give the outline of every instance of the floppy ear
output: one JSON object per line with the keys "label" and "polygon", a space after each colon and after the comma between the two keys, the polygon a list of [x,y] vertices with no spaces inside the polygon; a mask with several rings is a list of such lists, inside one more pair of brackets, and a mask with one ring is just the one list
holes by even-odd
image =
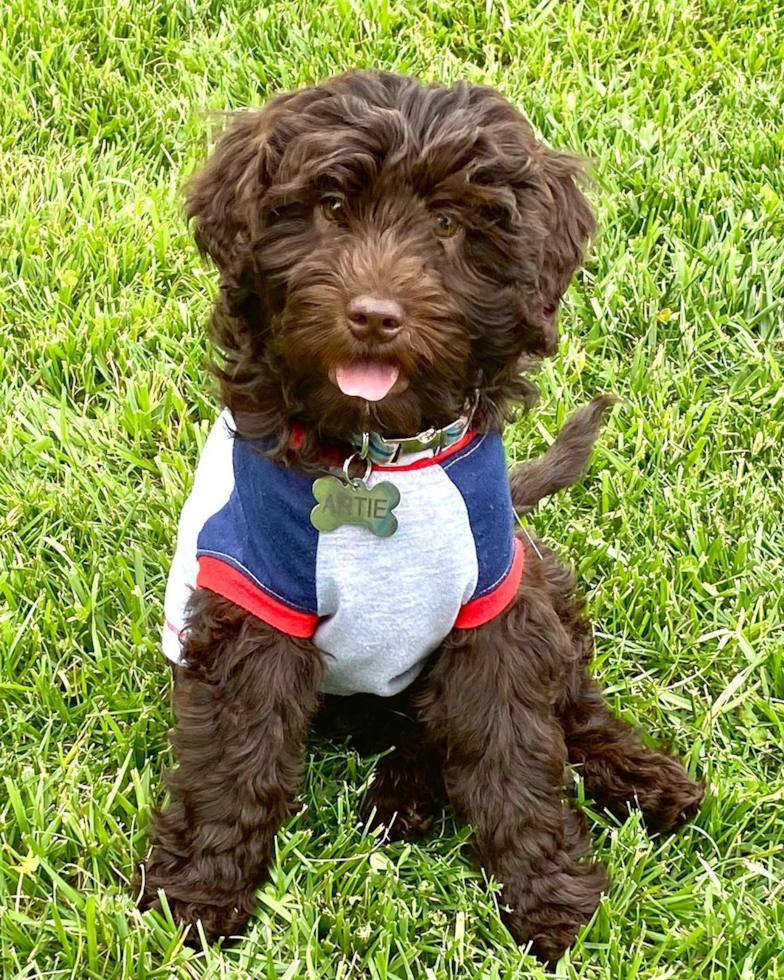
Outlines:
{"label": "floppy ear", "polygon": [[543,175],[550,197],[547,220],[549,227],[544,243],[542,264],[538,278],[537,289],[541,310],[542,353],[553,354],[557,348],[558,337],[556,321],[558,306],[576,270],[582,261],[586,243],[595,230],[595,219],[589,204],[577,185],[584,176],[583,162],[572,155],[545,149],[543,161]]}
{"label": "floppy ear", "polygon": [[208,162],[191,180],[187,188],[186,211],[188,218],[194,220],[194,235],[200,251],[213,259],[221,273],[221,284],[224,291],[235,298],[249,272],[251,231],[270,180],[268,161],[268,142],[265,138],[268,127],[264,122],[269,110],[239,112],[231,115],[228,127],[221,135]]}
{"label": "floppy ear", "polygon": [[325,87],[310,86],[273,97],[261,110],[230,113],[228,126],[218,139],[214,151],[201,171],[192,178],[187,188],[186,213],[194,222],[195,239],[200,250],[212,258],[221,272],[221,288],[231,308],[236,308],[253,289],[252,264],[252,247],[262,228],[268,208],[267,193],[276,179],[288,145],[301,128],[308,106],[328,94]]}

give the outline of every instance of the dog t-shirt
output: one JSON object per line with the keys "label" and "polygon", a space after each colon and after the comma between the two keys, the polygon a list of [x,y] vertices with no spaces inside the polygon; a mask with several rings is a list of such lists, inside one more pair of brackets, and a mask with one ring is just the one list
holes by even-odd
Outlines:
{"label": "dog t-shirt", "polygon": [[314,477],[279,465],[262,455],[260,444],[234,437],[232,415],[224,410],[209,435],[179,525],[177,545],[166,589],[163,649],[168,658],[181,664],[187,601],[195,586],[214,591],[285,634],[309,638],[325,655],[325,693],[347,695],[361,692],[390,696],[406,688],[422,670],[427,659],[453,628],[474,628],[494,618],[514,599],[522,577],[525,550],[514,534],[514,517],[501,436],[496,434],[469,433],[448,449],[406,455],[391,465],[374,465],[365,482],[370,489],[385,481],[395,484],[401,498],[394,511],[399,526],[391,537],[377,537],[364,525],[344,524],[329,532],[316,530],[309,517],[316,504],[313,492]]}

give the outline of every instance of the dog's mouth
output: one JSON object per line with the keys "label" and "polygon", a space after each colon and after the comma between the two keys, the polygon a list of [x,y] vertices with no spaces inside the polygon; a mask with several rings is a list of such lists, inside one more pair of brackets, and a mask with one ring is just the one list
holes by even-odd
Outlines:
{"label": "dog's mouth", "polygon": [[372,402],[381,401],[397,387],[401,390],[408,385],[405,379],[401,378],[399,369],[395,364],[373,361],[361,361],[338,366],[334,371],[333,381],[343,394]]}

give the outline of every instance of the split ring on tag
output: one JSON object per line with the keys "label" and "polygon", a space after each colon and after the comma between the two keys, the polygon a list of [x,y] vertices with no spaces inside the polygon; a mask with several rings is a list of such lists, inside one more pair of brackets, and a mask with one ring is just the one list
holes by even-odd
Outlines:
{"label": "split ring on tag", "polygon": [[[372,465],[371,461],[361,454],[354,453],[345,460],[343,467],[343,475],[347,484],[361,485],[365,490],[369,490],[366,483],[372,469]],[[361,459],[365,459],[366,467],[363,478],[350,478],[350,467],[353,460],[358,457]]]}

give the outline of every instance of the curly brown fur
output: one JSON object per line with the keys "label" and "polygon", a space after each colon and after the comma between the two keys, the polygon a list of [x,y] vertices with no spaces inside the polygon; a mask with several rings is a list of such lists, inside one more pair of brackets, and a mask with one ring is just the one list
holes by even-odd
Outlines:
{"label": "curly brown fur", "polygon": [[473,826],[476,853],[483,866],[504,885],[501,902],[509,908],[504,921],[519,943],[531,942],[535,954],[545,960],[557,959],[574,938],[579,927],[591,918],[607,881],[603,868],[579,860],[589,850],[585,830],[565,798],[567,787],[567,747],[555,708],[570,675],[581,668],[567,624],[561,621],[533,550],[528,548],[525,585],[508,613],[473,631],[454,631],[438,654],[419,702],[421,722],[445,756],[444,777],[449,797],[458,815]]}
{"label": "curly brown fur", "polygon": [[503,884],[502,902],[509,907],[504,920],[519,943],[531,943],[536,956],[546,961],[556,961],[594,912],[607,881],[603,868],[583,859],[590,849],[584,823],[566,796],[569,785],[567,762],[579,763],[589,794],[621,817],[638,805],[652,831],[672,830],[697,810],[703,787],[690,779],[680,761],[644,746],[632,728],[613,716],[587,672],[591,653],[591,630],[573,590],[573,576],[542,543],[537,543],[526,548],[526,573],[517,600],[504,615],[473,631],[454,631],[437,654],[418,702],[421,722],[444,756],[444,777],[449,797],[458,814],[473,826],[476,853],[483,866]]}
{"label": "curly brown fur", "polygon": [[215,594],[201,588],[194,592],[190,605],[184,667],[175,668],[174,709],[178,721],[170,739],[179,765],[166,778],[172,799],[168,807],[153,818],[151,855],[142,868],[142,908],[159,907],[158,890],[163,888],[176,919],[193,925],[200,920],[208,937],[230,935],[242,927],[253,910],[256,890],[264,879],[275,834],[290,810],[302,771],[302,745],[317,705],[323,670],[321,657],[311,644],[280,633]]}
{"label": "curly brown fur", "polygon": [[363,694],[346,697],[326,695],[314,723],[314,729],[319,735],[335,740],[350,738],[352,746],[362,755],[383,754],[377,763],[363,807],[363,821],[370,830],[379,828],[387,840],[412,839],[423,835],[431,829],[447,801],[441,770],[441,757],[435,746],[426,740],[412,698],[422,682],[421,678],[408,689],[389,699]]}
{"label": "curly brown fur", "polygon": [[[345,441],[365,423],[387,434],[404,434],[446,424],[460,414],[468,394],[480,384],[479,416],[488,428],[498,429],[511,403],[533,401],[536,389],[520,375],[518,360],[555,352],[557,308],[594,225],[590,208],[574,182],[582,171],[579,160],[541,145],[524,117],[494,90],[461,82],[448,89],[384,72],[353,72],[272,100],[262,111],[236,114],[206,167],[192,182],[187,204],[200,248],[214,259],[221,272],[221,291],[212,316],[212,338],[223,359],[218,370],[223,400],[231,409],[241,437],[275,438],[278,458],[287,459],[291,424],[305,421],[308,439],[297,455],[299,465],[324,442]],[[365,417],[361,400],[343,396],[329,377],[338,364],[377,354],[347,329],[346,305],[350,297],[368,292],[396,298],[406,312],[405,330],[384,346],[383,357],[400,365],[401,383]],[[438,233],[443,215],[455,224],[449,238]]]}
{"label": "curly brown fur", "polygon": [[556,705],[556,712],[563,730],[570,764],[574,765],[584,781],[586,795],[619,818],[626,818],[633,809],[640,809],[651,833],[674,831],[696,814],[704,792],[704,781],[693,781],[679,760],[645,745],[633,727],[615,716],[609,709],[599,688],[589,673],[593,652],[593,637],[590,624],[584,614],[584,601],[575,596],[574,572],[562,563],[550,549],[538,542],[539,571],[547,587],[554,609],[569,632],[574,653],[580,663],[580,670],[570,673]]}
{"label": "curly brown fur", "polygon": [[[448,89],[381,72],[355,72],[273,99],[262,111],[236,114],[205,167],[191,183],[188,204],[198,243],[220,269],[221,290],[211,318],[222,397],[233,413],[239,437],[271,439],[273,459],[308,470],[329,450],[348,452],[351,435],[369,427],[390,435],[407,435],[454,420],[478,388],[477,427],[498,432],[515,401],[532,402],[536,389],[520,372],[557,347],[557,309],[594,224],[578,185],[580,161],[539,144],[526,120],[500,94],[462,82]],[[366,818],[392,837],[426,831],[446,797],[473,827],[477,856],[503,886],[504,915],[512,934],[544,960],[554,961],[591,917],[607,880],[602,868],[590,862],[585,822],[568,797],[568,762],[580,768],[588,793],[619,816],[639,805],[651,830],[670,830],[697,808],[702,791],[676,759],[645,747],[634,731],[610,713],[588,673],[592,636],[569,571],[541,544],[527,548],[526,570],[518,597],[502,615],[475,630],[454,630],[435,653],[420,680],[396,700],[320,698],[323,658],[310,642],[285,636],[202,588],[191,597],[184,666],[175,670],[173,745],[179,766],[168,778],[172,801],[154,820],[142,905],[156,905],[162,888],[178,920],[193,926],[200,919],[208,936],[231,935],[252,913],[255,890],[267,872],[274,834],[292,807],[302,768],[302,745],[312,721],[340,736],[351,730],[364,751],[383,752],[366,803]],[[604,397],[576,415],[545,456],[513,471],[513,499],[519,512],[575,479],[584,467],[608,399]],[[399,367],[399,380],[384,399],[372,402],[342,394],[334,378],[340,364],[378,359]],[[353,297],[369,293],[398,303],[402,326],[393,336],[371,342],[352,329],[347,309]]]}
{"label": "curly brown fur", "polygon": [[607,409],[618,401],[613,395],[603,395],[595,398],[587,405],[575,412],[563,426],[554,442],[541,457],[515,466],[509,474],[513,505],[518,514],[530,513],[541,499],[575,483],[582,475],[587,465],[603,419]]}

